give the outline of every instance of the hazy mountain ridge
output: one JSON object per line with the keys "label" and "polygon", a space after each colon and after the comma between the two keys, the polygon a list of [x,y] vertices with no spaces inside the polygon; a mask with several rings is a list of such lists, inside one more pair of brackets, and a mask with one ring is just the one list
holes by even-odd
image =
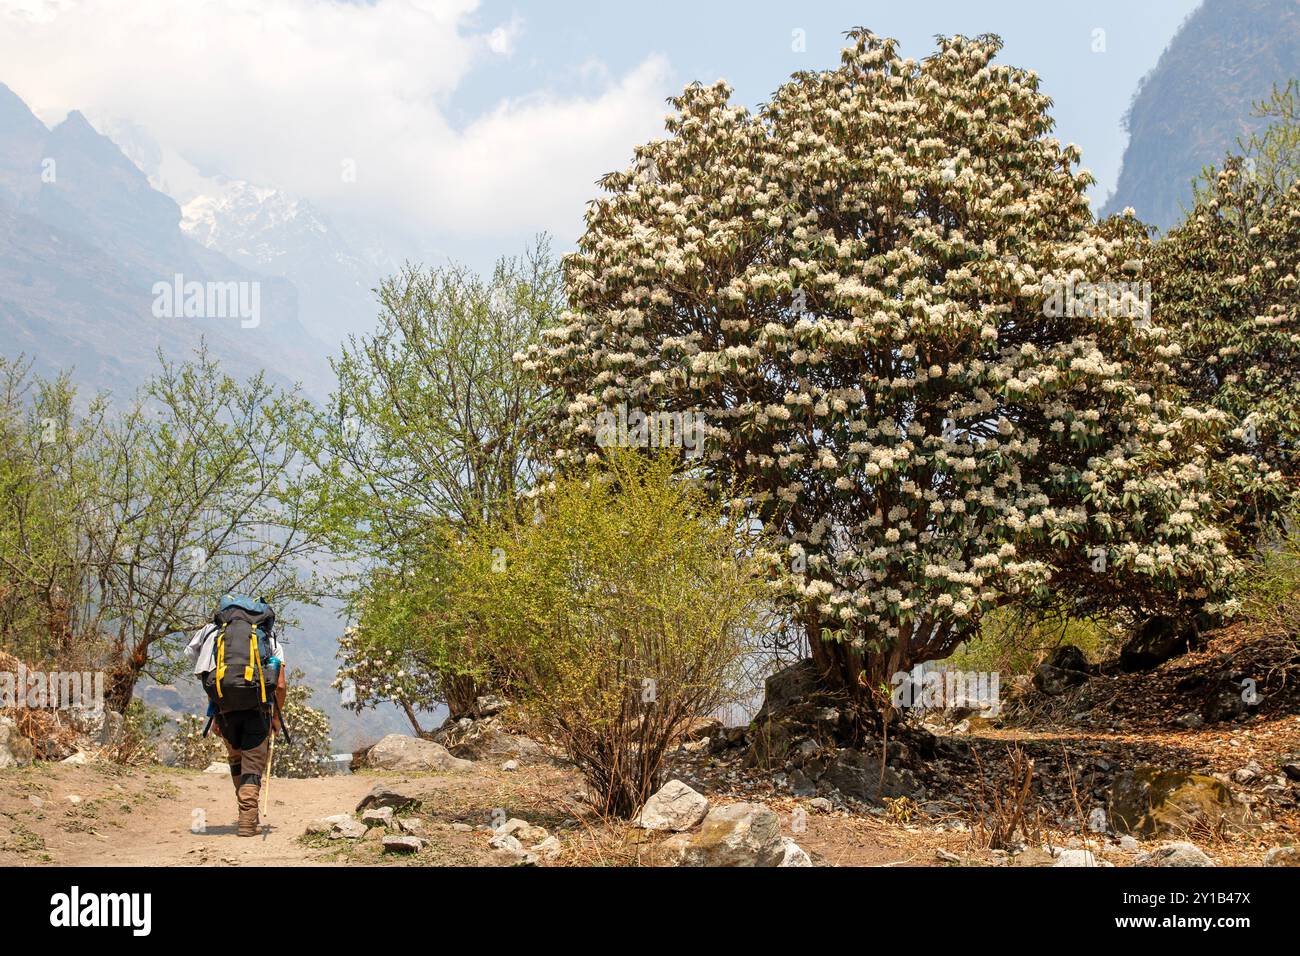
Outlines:
{"label": "hazy mountain ridge", "polygon": [[1206,0],[1184,23],[1135,93],[1126,122],[1130,135],[1117,185],[1102,211],[1109,215],[1131,205],[1139,217],[1166,230],[1180,221],[1192,197],[1191,181],[1208,164],[1220,164],[1225,153],[1236,149],[1237,141],[1259,127],[1259,120],[1251,116],[1252,103],[1267,98],[1274,84],[1284,85],[1291,78],[1300,77],[1300,0]]}

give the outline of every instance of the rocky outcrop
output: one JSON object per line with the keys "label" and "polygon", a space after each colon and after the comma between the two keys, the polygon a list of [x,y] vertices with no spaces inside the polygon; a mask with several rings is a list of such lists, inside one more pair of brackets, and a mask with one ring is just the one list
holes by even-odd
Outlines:
{"label": "rocky outcrop", "polygon": [[380,769],[408,772],[454,772],[471,770],[473,766],[472,762],[455,757],[442,745],[436,742],[406,735],[390,734],[379,741],[367,754],[366,762],[369,767]]}
{"label": "rocky outcrop", "polygon": [[1110,825],[1117,833],[1130,834],[1145,839],[1186,835],[1190,829],[1203,827],[1213,830],[1245,823],[1245,809],[1233,799],[1233,794],[1227,785],[1212,777],[1181,771],[1143,767],[1122,772],[1115,777],[1110,787],[1107,810]]}
{"label": "rocky outcrop", "polygon": [[644,829],[678,832],[692,829],[704,819],[709,809],[709,800],[679,780],[674,780],[667,783],[648,799],[636,819],[636,825]]}
{"label": "rocky outcrop", "polygon": [[356,812],[363,812],[371,808],[379,808],[388,807],[397,810],[401,810],[419,806],[422,802],[419,798],[407,792],[393,788],[383,784],[377,784],[367,795],[363,797],[356,808]]}
{"label": "rocky outcrop", "polygon": [[1096,671],[1096,667],[1090,664],[1082,651],[1073,645],[1061,645],[1054,650],[1048,659],[1037,668],[1033,676],[1033,685],[1042,693],[1048,696],[1059,696],[1071,688],[1085,683]]}

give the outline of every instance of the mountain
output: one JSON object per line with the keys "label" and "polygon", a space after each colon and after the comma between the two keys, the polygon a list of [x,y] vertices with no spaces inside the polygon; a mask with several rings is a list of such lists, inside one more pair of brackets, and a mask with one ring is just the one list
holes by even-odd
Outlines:
{"label": "mountain", "polygon": [[1220,164],[1226,152],[1236,150],[1237,141],[1256,129],[1261,121],[1251,116],[1253,103],[1268,97],[1273,87],[1300,76],[1300,0],[1207,0],[1186,19],[1153,69],[1140,83],[1125,121],[1130,135],[1116,188],[1102,212],[1109,215],[1131,205],[1141,219],[1166,230],[1180,221],[1192,198],[1191,182],[1207,164]]}
{"label": "mountain", "polygon": [[[310,208],[270,196],[210,206],[206,230],[185,231],[180,204],[153,184],[139,165],[150,149],[142,131],[122,128],[130,157],[77,111],[49,130],[10,89],[0,83],[0,356],[28,358],[39,375],[67,373],[83,392],[108,391],[125,400],[157,370],[156,351],[173,360],[188,359],[203,341],[231,375],[239,379],[259,370],[283,386],[300,381],[309,396],[323,400],[334,382],[326,360],[330,350],[300,319],[300,292],[285,274],[308,275],[306,244],[316,229]],[[345,711],[330,684],[338,665],[334,658],[342,625],[337,608],[291,608],[287,616],[301,618],[300,626],[287,634],[290,666],[302,669],[316,693],[314,703],[332,719],[335,747],[353,747],[409,726],[396,706],[358,716]],[[192,680],[170,687],[141,687],[141,697],[173,715],[203,711],[207,701]],[[344,245],[316,237],[315,254],[334,256],[316,272],[338,271],[341,276],[327,295],[358,297],[347,275]],[[161,299],[174,288],[177,275],[205,290],[203,308],[197,316]],[[298,248],[281,256],[271,238],[278,233]],[[234,288],[238,294],[225,301],[207,291]],[[241,308],[208,310],[208,302]],[[243,232],[232,225],[248,215]],[[306,301],[318,302],[314,289]]]}
{"label": "mountain", "polygon": [[369,331],[378,312],[372,290],[391,268],[371,260],[355,249],[326,214],[309,202],[279,190],[218,176],[213,182],[215,192],[198,195],[183,205],[182,229],[190,238],[249,268],[291,280],[299,291],[299,305],[303,323],[322,339],[335,345],[351,334]]}
{"label": "mountain", "polygon": [[[192,240],[181,228],[181,210],[174,200],[153,188],[138,167],[76,110],[50,131],[11,90],[0,84],[0,354],[26,356],[39,373],[69,372],[86,391],[108,390],[121,397],[130,396],[157,368],[156,350],[173,359],[189,358],[203,341],[215,357],[236,373],[262,370],[280,384],[301,383],[308,394],[323,398],[329,390],[328,347],[311,335],[298,319],[297,290],[284,278],[264,275]],[[170,295],[179,282],[184,296]]]}

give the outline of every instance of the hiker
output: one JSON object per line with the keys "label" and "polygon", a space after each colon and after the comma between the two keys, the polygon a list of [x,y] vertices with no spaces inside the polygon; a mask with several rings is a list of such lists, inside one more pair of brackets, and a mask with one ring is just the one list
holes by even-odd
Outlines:
{"label": "hiker", "polygon": [[227,749],[231,776],[237,796],[239,837],[256,836],[259,824],[259,795],[270,749],[271,735],[282,729],[277,715],[283,712],[286,687],[281,645],[274,633],[275,614],[267,603],[244,596],[227,594],[221,600],[211,622],[198,631],[187,647],[195,676],[199,678],[210,699],[209,712]]}

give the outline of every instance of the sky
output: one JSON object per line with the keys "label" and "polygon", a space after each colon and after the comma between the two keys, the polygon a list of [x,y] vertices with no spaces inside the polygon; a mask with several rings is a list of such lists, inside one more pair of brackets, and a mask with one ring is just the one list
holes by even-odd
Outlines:
{"label": "sky", "polygon": [[562,249],[574,243],[599,176],[630,163],[634,145],[661,134],[667,99],[689,81],[726,79],[743,105],[758,106],[792,71],[835,66],[845,30],[859,25],[900,40],[903,54],[920,58],[932,51],[935,34],[996,32],[1006,41],[1000,60],[1039,71],[1054,105],[1058,137],[1083,147],[1084,163],[1099,178],[1091,198],[1099,208],[1117,179],[1125,141],[1122,118],[1134,91],[1198,0],[1094,0],[1087,4],[1051,4],[1036,0],[914,0],[910,3],[657,0],[653,3],[582,0],[129,0],[0,0],[0,77],[49,124],[78,108],[102,129],[130,122],[200,170],[284,189],[339,215],[372,223],[475,266],[517,250],[538,231],[551,232]]}

